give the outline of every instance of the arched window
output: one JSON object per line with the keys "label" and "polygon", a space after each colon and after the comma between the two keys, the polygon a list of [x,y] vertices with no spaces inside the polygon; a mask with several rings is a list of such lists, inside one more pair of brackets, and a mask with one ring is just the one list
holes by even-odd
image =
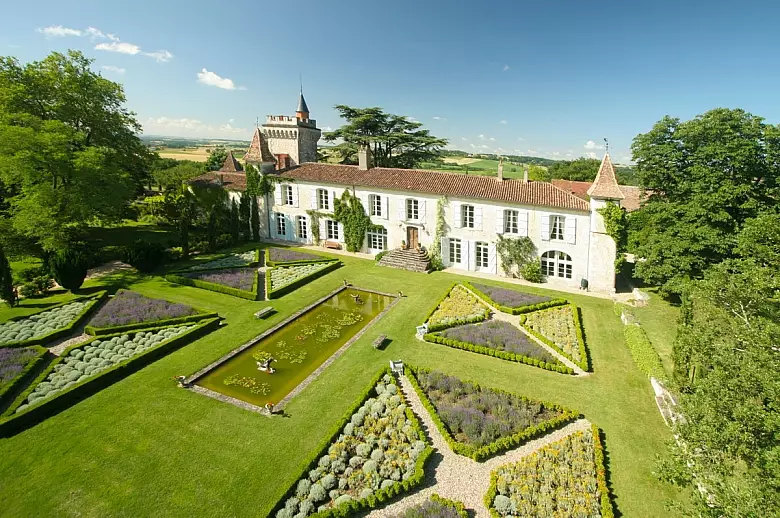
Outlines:
{"label": "arched window", "polygon": [[547,251],[542,254],[541,259],[541,267],[543,275],[550,277],[555,277],[555,276],[568,279],[572,279],[572,259],[568,254],[558,251]]}

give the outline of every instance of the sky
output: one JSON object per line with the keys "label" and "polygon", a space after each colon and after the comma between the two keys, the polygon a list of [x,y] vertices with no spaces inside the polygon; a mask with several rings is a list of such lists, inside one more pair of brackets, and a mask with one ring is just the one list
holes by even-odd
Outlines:
{"label": "sky", "polygon": [[311,115],[325,132],[343,124],[333,105],[380,106],[388,112],[413,117],[438,137],[449,139],[449,148],[475,152],[529,155],[560,159],[603,155],[605,137],[616,162],[629,163],[631,142],[666,114],[686,120],[715,107],[743,108],[776,125],[780,120],[780,40],[777,36],[780,2],[701,0],[631,2],[606,0],[600,3],[576,1],[498,1],[464,2],[419,0],[369,1],[191,1],[42,0],[5,5],[0,22],[0,55],[16,56],[21,62],[40,60],[51,52],[77,48],[93,59],[95,70],[124,85],[129,109],[135,112],[146,134],[240,139],[249,140],[258,116],[262,124],[267,114],[295,115],[300,77]]}

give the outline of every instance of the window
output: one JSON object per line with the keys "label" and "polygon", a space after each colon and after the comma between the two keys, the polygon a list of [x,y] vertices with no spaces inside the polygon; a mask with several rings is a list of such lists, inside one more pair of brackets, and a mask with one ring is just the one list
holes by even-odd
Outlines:
{"label": "window", "polygon": [[504,220],[503,225],[504,229],[504,233],[513,234],[519,234],[518,221],[519,217],[518,215],[518,211],[514,210],[504,210]]}
{"label": "window", "polygon": [[550,240],[564,240],[564,232],[565,218],[564,216],[552,215],[550,218]]}
{"label": "window", "polygon": [[276,227],[277,235],[286,235],[286,219],[284,214],[280,213],[276,213]]}
{"label": "window", "polygon": [[282,187],[282,203],[288,205],[294,205],[293,194],[293,188],[287,184]]}
{"label": "window", "polygon": [[325,189],[317,189],[317,208],[321,210],[330,210],[329,197],[329,192]]}
{"label": "window", "polygon": [[450,238],[449,245],[449,262],[452,264],[457,264],[461,262],[461,240],[456,238]]}
{"label": "window", "polygon": [[419,217],[419,204],[418,200],[414,199],[406,199],[406,220],[417,220]]}
{"label": "window", "polygon": [[570,256],[564,252],[556,251],[546,251],[541,258],[541,267],[543,275],[550,277],[555,277],[555,276],[568,279],[572,279],[572,261]]}
{"label": "window", "polygon": [[382,200],[381,196],[377,195],[371,195],[369,199],[370,211],[370,215],[380,217],[382,216]]}
{"label": "window", "polygon": [[375,229],[368,232],[368,245],[369,249],[374,250],[387,250],[387,229],[380,227],[375,228]]}
{"label": "window", "polygon": [[475,210],[474,206],[468,205],[462,205],[461,213],[462,221],[462,227],[467,228],[474,228],[475,224],[474,213],[475,215]]}
{"label": "window", "polygon": [[327,239],[332,240],[339,240],[339,231],[338,222],[333,220],[327,220]]}
{"label": "window", "polygon": [[484,242],[475,242],[476,256],[476,268],[488,268],[489,263],[488,256],[488,243]]}
{"label": "window", "polygon": [[308,222],[305,216],[296,216],[298,236],[301,239],[308,239]]}

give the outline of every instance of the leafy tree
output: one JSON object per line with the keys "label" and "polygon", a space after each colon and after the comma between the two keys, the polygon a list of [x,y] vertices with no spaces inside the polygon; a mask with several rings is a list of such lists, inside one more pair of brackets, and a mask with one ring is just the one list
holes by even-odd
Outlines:
{"label": "leafy tree", "polygon": [[650,132],[636,136],[632,147],[639,183],[650,192],[646,204],[630,218],[630,249],[643,260],[636,264],[635,274],[650,284],[660,285],[664,293],[682,293],[686,280],[701,278],[709,267],[733,256],[737,235],[747,220],[774,210],[777,198],[777,182],[780,169],[780,128],[765,124],[762,119],[744,111],[718,108],[688,121],[666,117],[659,121]]}
{"label": "leafy tree", "polygon": [[[164,162],[155,163],[152,169],[152,176],[155,182],[165,190],[173,188],[175,189],[185,182],[205,172],[203,164],[187,160],[164,159]],[[173,163],[167,161],[172,160]]]}
{"label": "leafy tree", "polygon": [[142,273],[152,273],[156,268],[162,264],[165,258],[165,248],[162,244],[142,239],[139,239],[123,250],[122,258],[123,262],[129,264]]}
{"label": "leafy tree", "polygon": [[50,256],[49,263],[54,277],[58,284],[64,288],[73,292],[79,289],[83,283],[86,277],[88,268],[88,257],[80,250],[73,248],[65,248],[57,251]]}
{"label": "leafy tree", "polygon": [[10,306],[16,305],[17,300],[11,268],[8,260],[2,247],[0,247],[0,297]]}
{"label": "leafy tree", "polygon": [[386,167],[411,168],[419,167],[420,163],[433,160],[439,157],[443,147],[447,144],[447,140],[433,137],[428,130],[422,129],[422,123],[409,120],[406,116],[400,116],[386,113],[380,108],[354,108],[344,105],[336,105],[335,108],[348,123],[332,132],[326,133],[324,138],[328,143],[340,139],[344,141],[330,149],[330,153],[340,157],[341,163],[357,163],[357,152],[363,146],[368,146],[372,151],[375,166]]}
{"label": "leafy tree", "polygon": [[250,219],[250,214],[251,210],[250,205],[250,197],[245,193],[241,193],[239,207],[239,221],[240,233],[242,240],[248,240],[251,238]]}
{"label": "leafy tree", "polygon": [[208,158],[205,164],[206,171],[216,171],[220,169],[224,163],[227,157],[227,150],[222,146],[216,146],[210,153]]}
{"label": "leafy tree", "polygon": [[585,181],[592,182],[595,178],[602,161],[596,159],[583,157],[570,161],[558,161],[549,166],[547,170],[549,179],[561,179],[577,181]]}
{"label": "leafy tree", "polygon": [[548,169],[534,164],[531,164],[528,169],[528,174],[529,180],[536,181],[551,181],[551,176]]}
{"label": "leafy tree", "polygon": [[185,259],[189,256],[189,244],[190,228],[197,216],[198,212],[198,204],[194,194],[190,191],[188,187],[182,184],[177,190],[171,189],[165,192],[164,197],[164,217],[174,226],[178,229],[179,237],[179,241],[182,248],[182,258]]}
{"label": "leafy tree", "polygon": [[232,240],[234,244],[238,243],[240,240],[240,226],[239,209],[238,204],[235,199],[231,199],[231,205],[229,227],[230,232]]}

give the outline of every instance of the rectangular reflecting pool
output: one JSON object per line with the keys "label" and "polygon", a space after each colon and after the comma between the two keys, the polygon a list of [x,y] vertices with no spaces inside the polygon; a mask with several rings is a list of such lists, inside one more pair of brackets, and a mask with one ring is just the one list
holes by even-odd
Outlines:
{"label": "rectangular reflecting pool", "polygon": [[[258,340],[244,345],[193,376],[188,381],[205,390],[200,391],[212,396],[216,393],[226,396],[225,400],[233,402],[237,400],[259,408],[269,403],[278,405],[325,362],[344,346],[348,344],[372,322],[396,301],[396,297],[354,288],[343,288],[268,333],[260,336]],[[270,365],[276,370],[272,374],[259,369],[269,358],[274,358]]]}

